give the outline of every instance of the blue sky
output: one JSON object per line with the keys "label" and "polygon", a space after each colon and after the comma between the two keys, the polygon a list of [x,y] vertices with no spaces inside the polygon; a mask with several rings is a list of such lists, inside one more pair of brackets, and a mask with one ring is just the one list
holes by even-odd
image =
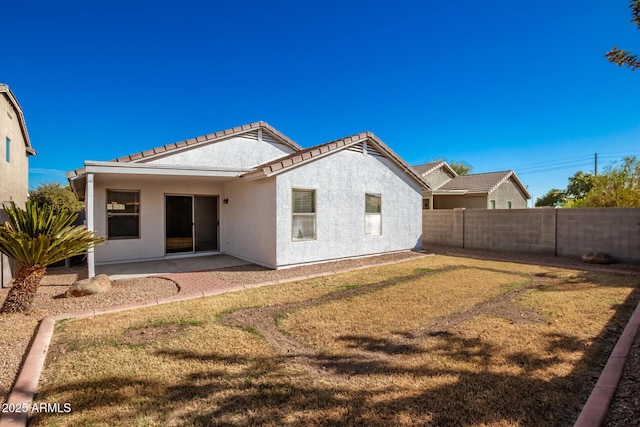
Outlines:
{"label": "blue sky", "polygon": [[443,158],[471,163],[474,173],[514,169],[536,198],[554,187],[563,188],[576,170],[593,171],[594,152],[599,154],[599,168],[625,155],[640,155],[640,74],[609,64],[602,55],[614,45],[640,54],[640,33],[632,23],[627,0],[576,0],[523,2],[510,0],[410,1],[195,1],[169,2],[142,0],[25,2],[3,2],[1,82],[8,84],[22,106],[36,156],[31,158],[30,187],[49,181],[65,182],[64,172],[83,166],[84,160],[105,160],[263,119],[301,145],[307,147],[366,130],[372,131],[411,165]]}

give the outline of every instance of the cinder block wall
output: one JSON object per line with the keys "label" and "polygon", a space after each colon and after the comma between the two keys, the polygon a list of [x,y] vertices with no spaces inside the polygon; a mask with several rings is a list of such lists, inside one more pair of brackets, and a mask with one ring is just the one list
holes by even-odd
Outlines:
{"label": "cinder block wall", "polygon": [[489,248],[495,250],[514,251],[555,255],[555,244],[553,235],[555,231],[555,209],[542,209],[538,210],[528,209],[502,210],[473,210],[464,211],[465,221],[464,243],[466,248],[481,249]]}
{"label": "cinder block wall", "polygon": [[633,262],[640,262],[640,209],[632,208],[582,208],[578,209],[557,209],[558,222],[557,237],[557,254],[563,256],[579,256],[589,252],[605,252],[622,261]]}
{"label": "cinder block wall", "polygon": [[440,210],[423,210],[423,246],[436,245],[478,249],[484,249],[565,256],[580,256],[589,252],[604,252],[623,262],[640,262],[640,208],[591,208],[569,209],[542,208],[537,209],[489,210],[468,209]]}
{"label": "cinder block wall", "polygon": [[457,228],[459,235],[462,236],[462,229],[461,225],[454,227],[454,215],[457,210],[423,210],[423,245],[428,242],[435,245],[452,246],[462,246],[462,238],[458,243],[454,237],[454,233]]}

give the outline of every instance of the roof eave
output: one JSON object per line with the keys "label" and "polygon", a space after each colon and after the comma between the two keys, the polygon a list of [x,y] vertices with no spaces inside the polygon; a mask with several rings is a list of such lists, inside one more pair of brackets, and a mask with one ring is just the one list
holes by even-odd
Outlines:
{"label": "roof eave", "polygon": [[519,179],[514,171],[510,170],[494,187],[489,190],[487,194],[491,194],[494,191],[501,185],[509,179],[513,178],[516,184],[520,190],[525,196],[527,200],[531,199],[531,195],[523,184]]}
{"label": "roof eave", "polygon": [[420,174],[419,174],[408,164],[389,147],[376,136],[372,132],[367,132],[368,138],[372,141],[387,154],[389,158],[417,183],[420,185],[422,190],[426,190],[431,191],[432,189]]}
{"label": "roof eave", "polygon": [[120,157],[111,161],[119,163],[131,163],[129,162],[142,163],[148,161],[154,158],[176,153],[194,148],[194,147],[235,137],[257,130],[261,130],[272,136],[280,143],[296,151],[303,149],[296,143],[281,133],[264,121],[259,121],[228,129],[172,143]]}
{"label": "roof eave", "polygon": [[26,125],[26,123],[22,109],[15,96],[12,92],[8,85],[0,84],[0,93],[5,93],[9,100],[13,105],[16,110],[21,131],[25,143],[26,149],[26,153],[28,156],[37,154],[36,150],[31,146],[31,144]]}

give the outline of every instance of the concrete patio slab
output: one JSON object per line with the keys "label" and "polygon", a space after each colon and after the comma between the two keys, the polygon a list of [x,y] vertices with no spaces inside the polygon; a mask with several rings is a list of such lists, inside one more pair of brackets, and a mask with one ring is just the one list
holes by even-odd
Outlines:
{"label": "concrete patio slab", "polygon": [[249,262],[227,255],[221,254],[214,255],[183,257],[167,258],[160,260],[111,264],[96,265],[96,274],[105,274],[109,276],[111,280],[125,279],[136,277],[145,277],[172,273],[195,272],[199,272],[250,264]]}

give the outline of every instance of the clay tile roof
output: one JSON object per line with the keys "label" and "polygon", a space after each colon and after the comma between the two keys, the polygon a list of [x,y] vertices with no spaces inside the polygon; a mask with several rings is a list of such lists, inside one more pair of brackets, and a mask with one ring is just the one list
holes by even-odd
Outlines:
{"label": "clay tile roof", "polygon": [[[121,157],[110,161],[117,162],[126,162],[145,158],[196,144],[210,142],[216,139],[228,137],[239,133],[243,133],[255,129],[261,129],[267,134],[275,138],[285,145],[297,151],[302,149],[299,145],[275,129],[265,122],[259,121],[216,132],[165,145],[160,147]],[[0,92],[2,86],[0,84]]]}
{"label": "clay tile roof", "polygon": [[26,148],[27,155],[35,155],[36,151],[32,148],[29,136],[27,130],[26,123],[22,109],[15,96],[6,84],[0,83],[0,93],[7,97],[8,100],[16,111],[18,120],[25,144]]}
{"label": "clay tile roof", "polygon": [[443,161],[438,161],[434,162],[431,162],[424,164],[412,166],[420,175],[423,175],[431,172],[438,168],[446,162]]}
{"label": "clay tile roof", "polygon": [[254,171],[246,174],[243,176],[267,176],[274,172],[286,169],[306,161],[312,161],[317,158],[323,157],[325,154],[340,150],[352,145],[367,141],[374,145],[378,150],[383,152],[387,157],[396,162],[404,171],[415,179],[424,188],[429,189],[428,184],[405,162],[387,146],[372,133],[367,131],[305,149],[301,151],[288,155],[267,163],[257,166]]}

